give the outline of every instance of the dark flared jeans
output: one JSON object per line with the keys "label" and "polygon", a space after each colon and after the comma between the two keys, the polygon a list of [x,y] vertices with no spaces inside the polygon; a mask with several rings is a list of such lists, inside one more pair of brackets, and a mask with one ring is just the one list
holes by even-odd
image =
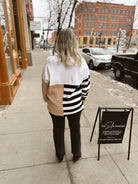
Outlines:
{"label": "dark flared jeans", "polygon": [[[65,152],[64,138],[65,124],[65,116],[56,116],[50,113],[51,117],[52,117],[53,125],[53,134],[54,142],[55,146],[56,156],[60,158],[64,156]],[[72,154],[77,156],[81,156],[81,139],[80,126],[80,122],[81,112],[78,113],[70,115],[66,115],[68,120],[70,130],[71,142],[71,148]]]}

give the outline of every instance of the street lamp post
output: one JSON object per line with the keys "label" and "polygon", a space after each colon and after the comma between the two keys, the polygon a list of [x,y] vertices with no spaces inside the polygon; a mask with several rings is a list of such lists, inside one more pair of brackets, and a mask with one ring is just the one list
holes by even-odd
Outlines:
{"label": "street lamp post", "polygon": [[102,31],[100,31],[99,34],[99,49],[101,47],[101,43],[102,43],[101,39]]}

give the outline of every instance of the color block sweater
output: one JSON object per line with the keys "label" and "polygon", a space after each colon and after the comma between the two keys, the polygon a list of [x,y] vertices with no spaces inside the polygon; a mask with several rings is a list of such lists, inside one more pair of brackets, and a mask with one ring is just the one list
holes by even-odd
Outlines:
{"label": "color block sweater", "polygon": [[[72,67],[66,67],[64,63],[58,61],[58,57],[56,56],[49,56],[46,60],[43,70],[42,77],[42,91],[45,102],[47,102],[48,111],[53,114],[59,116],[61,116],[73,114],[82,111],[84,107],[83,102],[83,100],[87,97],[89,88],[90,88],[90,76],[88,67],[85,60],[82,57],[82,63],[80,67],[76,64]],[[74,61],[71,57],[71,61],[74,62]]]}

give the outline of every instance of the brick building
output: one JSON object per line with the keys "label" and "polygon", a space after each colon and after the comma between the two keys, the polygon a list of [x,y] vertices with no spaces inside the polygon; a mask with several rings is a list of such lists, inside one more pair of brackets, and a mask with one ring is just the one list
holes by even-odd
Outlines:
{"label": "brick building", "polygon": [[78,40],[79,43],[81,47],[88,46],[93,47],[93,46],[106,48],[114,46],[116,44],[116,40],[117,34],[118,34],[120,29],[126,30],[126,35],[129,36],[132,34],[132,28],[134,19],[135,7],[136,6],[128,6],[121,4],[114,4],[108,3],[94,2],[96,3],[90,2],[82,2],[76,7],[75,12],[75,24],[74,31]]}

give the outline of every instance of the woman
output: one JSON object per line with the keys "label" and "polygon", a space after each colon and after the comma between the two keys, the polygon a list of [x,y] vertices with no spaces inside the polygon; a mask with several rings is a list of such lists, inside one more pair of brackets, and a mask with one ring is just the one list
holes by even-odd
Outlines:
{"label": "woman", "polygon": [[68,28],[69,29],[62,29],[59,34],[57,40],[56,48],[57,56],[49,56],[46,60],[43,70],[42,79],[42,89],[44,101],[47,102],[47,107],[52,119],[53,123],[53,135],[55,147],[56,155],[60,163],[62,161],[65,153],[64,140],[65,117],[66,115],[69,123],[71,137],[71,145],[73,157],[74,162],[78,160],[81,156],[81,144],[80,123],[80,119],[81,113],[84,107],[83,103],[88,94],[88,91],[90,87],[90,79],[89,70],[87,65],[85,61],[78,52],[78,47],[76,38],[74,33],[72,29]]}

